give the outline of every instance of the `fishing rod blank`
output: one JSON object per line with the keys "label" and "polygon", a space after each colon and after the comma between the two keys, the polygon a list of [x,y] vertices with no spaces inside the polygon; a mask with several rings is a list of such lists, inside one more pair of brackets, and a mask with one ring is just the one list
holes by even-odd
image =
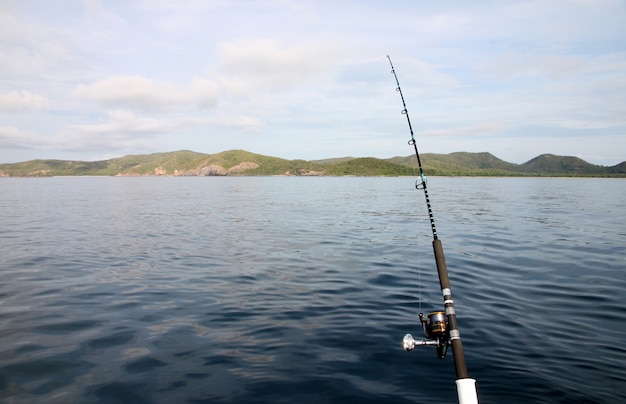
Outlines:
{"label": "fishing rod blank", "polygon": [[430,199],[428,194],[427,183],[424,173],[412,126],[402,91],[391,58],[387,55],[397,86],[396,90],[399,92],[403,106],[402,112],[406,117],[410,132],[411,139],[408,143],[413,146],[417,160],[421,182],[415,186],[419,189],[423,189],[425,197],[433,238],[432,244],[438,273],[441,290],[443,295],[445,311],[439,311],[428,314],[426,319],[422,312],[419,315],[424,335],[426,340],[415,340],[411,334],[406,334],[403,339],[403,346],[405,350],[410,351],[416,346],[436,346],[438,355],[441,359],[445,358],[448,346],[452,346],[457,382],[457,390],[460,404],[478,403],[474,379],[469,378],[460,334],[458,327],[447,267],[441,241],[438,238]]}

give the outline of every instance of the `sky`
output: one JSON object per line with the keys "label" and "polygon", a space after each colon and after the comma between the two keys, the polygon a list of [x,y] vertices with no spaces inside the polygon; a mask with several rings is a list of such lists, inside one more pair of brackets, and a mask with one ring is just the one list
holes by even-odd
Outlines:
{"label": "sky", "polygon": [[367,0],[0,0],[0,164],[38,159],[101,160],[127,155],[186,150],[210,154],[236,149],[288,159],[311,160],[346,156],[387,158],[411,155],[410,133],[387,55],[391,57],[402,89],[420,153],[488,152],[503,160],[519,164],[545,153],[578,157],[594,164],[612,166],[626,160],[626,0],[479,0],[475,1]]}

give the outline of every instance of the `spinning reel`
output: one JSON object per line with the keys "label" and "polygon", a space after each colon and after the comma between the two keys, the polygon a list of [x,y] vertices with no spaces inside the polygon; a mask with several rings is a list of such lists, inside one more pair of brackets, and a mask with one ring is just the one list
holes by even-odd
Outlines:
{"label": "spinning reel", "polygon": [[419,314],[420,320],[423,330],[424,335],[426,339],[420,340],[415,340],[411,334],[406,334],[403,339],[403,348],[407,351],[413,350],[415,346],[435,346],[437,351],[438,356],[441,360],[445,358],[450,342],[448,328],[448,321],[445,312],[439,311],[428,314],[426,319],[422,313]]}

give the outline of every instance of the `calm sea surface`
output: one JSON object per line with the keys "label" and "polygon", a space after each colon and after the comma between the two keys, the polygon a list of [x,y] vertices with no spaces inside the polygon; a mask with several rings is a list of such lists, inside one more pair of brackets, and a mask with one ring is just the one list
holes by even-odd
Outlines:
{"label": "calm sea surface", "polygon": [[[431,236],[423,192],[415,190],[412,178],[213,178],[89,178],[0,179],[0,401],[9,403],[126,402],[142,403],[261,402],[317,403],[332,402],[451,403],[456,401],[453,358],[438,359],[433,348],[419,347],[410,353],[401,350],[401,337],[408,332],[420,337],[418,314],[443,308],[431,246]],[[431,177],[428,185],[438,231],[445,250],[470,377],[476,377],[480,403],[626,403],[626,179],[462,178]]]}

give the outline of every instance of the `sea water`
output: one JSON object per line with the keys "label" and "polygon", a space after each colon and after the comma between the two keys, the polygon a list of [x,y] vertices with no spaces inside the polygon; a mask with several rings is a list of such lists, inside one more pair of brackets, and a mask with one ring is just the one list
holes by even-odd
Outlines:
{"label": "sea water", "polygon": [[[120,402],[147,403],[198,402],[331,402],[448,403],[456,401],[452,352],[442,361],[431,347],[404,352],[400,341],[406,332],[421,337],[418,313],[442,310],[443,304],[431,247],[432,235],[423,192],[415,189],[412,178],[205,177],[201,178],[148,177],[144,178],[67,177],[0,179],[0,401],[13,403]],[[469,374],[476,379],[480,403],[617,403],[626,402],[626,179],[504,178],[431,178],[427,182],[437,230],[445,252]]]}

